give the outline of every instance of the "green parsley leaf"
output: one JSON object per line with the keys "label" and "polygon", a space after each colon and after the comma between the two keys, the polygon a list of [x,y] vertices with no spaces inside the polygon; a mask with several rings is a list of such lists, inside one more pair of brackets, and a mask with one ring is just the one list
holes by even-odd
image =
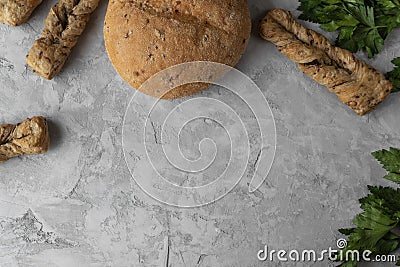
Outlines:
{"label": "green parsley leaf", "polygon": [[346,228],[348,229],[344,228],[346,229],[339,229],[339,232],[345,235],[351,235],[349,234],[354,233],[355,229],[356,228]]}
{"label": "green parsley leaf", "polygon": [[[399,215],[400,213],[400,190],[396,190],[388,187],[376,187],[370,186],[369,189],[371,193],[366,197],[359,200],[361,204],[361,208],[363,212],[359,214],[354,218],[353,222],[356,228],[338,230],[342,233],[350,237],[347,247],[342,250],[341,259],[343,261],[347,251],[359,251],[360,253],[366,250],[370,250],[375,255],[385,255],[390,253],[400,247],[400,237],[393,233],[391,231],[399,225],[400,219]],[[339,266],[358,266],[354,259],[351,260]]]}
{"label": "green parsley leaf", "polygon": [[390,148],[390,150],[383,150],[372,153],[373,156],[382,164],[384,168],[388,173],[384,178],[397,183],[400,183],[400,150],[394,148]]}
{"label": "green parsley leaf", "polygon": [[389,29],[389,33],[384,33],[384,37],[385,39],[390,32],[392,30],[400,25],[400,1],[396,0],[381,0],[379,1],[374,1],[376,8],[377,11],[376,16],[378,23],[378,25],[384,25]]}
{"label": "green parsley leaf", "polygon": [[393,85],[392,93],[399,92],[400,90],[400,57],[395,59],[391,62],[395,65],[395,69],[392,71],[388,73],[388,76],[389,80]]}
{"label": "green parsley leaf", "polygon": [[[381,200],[380,205],[388,211],[393,211],[389,214],[396,217],[400,217],[400,216],[397,215],[400,210],[400,198],[397,197],[400,195],[400,189],[395,190],[391,188],[383,187],[378,187],[368,186],[369,191],[373,194],[374,197]],[[364,199],[360,199],[360,203],[364,203]]]}
{"label": "green parsley leaf", "polygon": [[339,46],[354,52],[365,50],[370,58],[382,51],[384,45],[384,41],[393,29],[400,26],[400,0],[304,0],[300,0],[300,5],[298,10],[303,12],[299,17],[301,19],[321,24],[321,28],[327,31],[338,31],[339,33],[336,43]]}
{"label": "green parsley leaf", "polygon": [[[350,267],[357,267],[357,259],[349,259],[345,258],[347,251],[357,251],[361,253],[367,250],[371,251],[373,255],[386,255],[391,253],[400,248],[400,236],[392,230],[400,226],[400,189],[395,189],[387,187],[368,186],[370,194],[363,198],[359,199],[360,207],[363,211],[354,218],[352,221],[356,228],[340,229],[339,232],[347,236],[349,240],[347,245],[339,254],[339,259],[343,263],[339,266]],[[395,181],[400,181],[400,149],[391,148],[388,150],[381,150],[371,154],[383,165],[388,174],[385,178]],[[395,264],[400,266],[400,260]]]}

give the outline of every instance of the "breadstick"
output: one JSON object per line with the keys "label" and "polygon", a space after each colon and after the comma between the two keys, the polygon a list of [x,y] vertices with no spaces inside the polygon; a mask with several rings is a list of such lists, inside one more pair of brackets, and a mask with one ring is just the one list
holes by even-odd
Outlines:
{"label": "breadstick", "polygon": [[43,0],[0,0],[0,22],[8,25],[17,26],[27,21],[30,16],[35,9]]}
{"label": "breadstick", "polygon": [[27,63],[34,72],[46,79],[50,80],[60,72],[72,50],[85,28],[90,16],[98,6],[99,0],[60,0],[50,11],[45,22],[45,28],[40,39],[36,40],[26,59]]}
{"label": "breadstick", "polygon": [[261,23],[260,28],[261,37],[275,44],[279,50],[290,59],[296,62],[301,70],[306,74],[321,84],[326,86],[330,91],[335,93],[341,101],[352,109],[358,114],[362,116],[370,112],[388,96],[393,86],[381,73],[362,61],[357,59],[350,51],[331,45],[328,39],[312,30],[308,29],[296,21],[290,12],[280,9],[272,9],[266,16]]}
{"label": "breadstick", "polygon": [[40,154],[48,151],[50,141],[46,119],[42,117],[32,117],[34,118],[28,119],[21,123],[16,125],[5,124],[0,126],[0,162],[4,162],[12,158],[24,155]]}

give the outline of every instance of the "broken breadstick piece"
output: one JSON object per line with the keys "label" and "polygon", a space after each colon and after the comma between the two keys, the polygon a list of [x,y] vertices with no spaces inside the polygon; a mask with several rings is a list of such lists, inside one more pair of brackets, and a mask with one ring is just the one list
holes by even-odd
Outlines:
{"label": "broken breadstick piece", "polygon": [[57,4],[51,8],[45,22],[45,28],[42,33],[42,37],[36,41],[27,56],[26,61],[30,68],[36,73],[46,79],[50,80],[60,72],[71,52],[85,28],[89,20],[91,15],[98,6],[99,0],[60,0]]}
{"label": "broken breadstick piece", "polygon": [[17,26],[27,21],[31,14],[42,1],[43,0],[0,0],[0,22],[6,24],[13,26]]}
{"label": "broken breadstick piece", "polygon": [[47,123],[45,117],[33,117],[22,122],[22,123],[15,125],[8,124],[0,125],[0,162],[4,162],[12,158],[24,155],[42,154],[48,151],[50,141]]}
{"label": "broken breadstick piece", "polygon": [[358,115],[364,115],[370,112],[388,96],[392,89],[392,85],[381,73],[362,61],[356,58],[350,51],[331,45],[328,39],[312,30],[308,29],[296,21],[290,12],[280,9],[272,9],[260,24],[260,36],[276,45],[280,52],[298,64],[299,68],[306,74],[321,84],[326,86],[330,91],[335,93],[341,101],[355,111]]}

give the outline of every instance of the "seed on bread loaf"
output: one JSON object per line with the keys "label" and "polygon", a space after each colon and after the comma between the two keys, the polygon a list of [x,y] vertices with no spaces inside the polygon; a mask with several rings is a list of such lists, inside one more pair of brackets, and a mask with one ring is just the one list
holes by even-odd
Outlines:
{"label": "seed on bread loaf", "polygon": [[[205,0],[201,1],[193,0],[180,1],[172,0],[149,0],[145,1],[139,0],[128,1],[120,0],[110,0],[106,16],[104,32],[107,51],[113,65],[122,78],[133,87],[140,90],[141,85],[152,76],[162,70],[181,63],[195,61],[209,61],[221,63],[232,66],[236,65],[244,51],[250,36],[251,26],[250,16],[246,0]],[[144,92],[153,96],[169,99],[184,97],[198,92],[207,88],[208,84],[197,83],[180,86],[161,96],[151,92]]]}

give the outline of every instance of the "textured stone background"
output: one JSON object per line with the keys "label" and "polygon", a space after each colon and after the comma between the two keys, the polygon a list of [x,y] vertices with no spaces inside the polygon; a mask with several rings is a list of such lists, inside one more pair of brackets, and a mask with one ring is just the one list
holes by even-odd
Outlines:
{"label": "textured stone background", "polygon": [[[390,146],[400,147],[399,95],[392,95],[373,114],[360,118],[340,103],[335,96],[303,75],[293,63],[278,53],[272,45],[261,40],[257,34],[257,23],[269,8],[280,7],[295,10],[297,1],[280,1],[249,1],[254,24],[250,44],[238,68],[252,78],[263,91],[275,116],[277,131],[277,152],[275,162],[266,183],[252,195],[248,193],[246,179],[223,199],[211,205],[195,209],[178,209],[163,205],[143,193],[133,181],[125,162],[121,143],[124,112],[134,91],[120,79],[111,66],[104,48],[102,26],[107,3],[102,2],[62,73],[52,81],[44,81],[25,67],[24,58],[33,42],[40,34],[45,16],[55,1],[45,1],[34,13],[28,24],[15,28],[0,25],[0,122],[15,123],[34,115],[43,115],[49,118],[53,143],[51,151],[44,155],[14,159],[0,165],[0,266],[165,266],[165,239],[169,239],[169,266],[325,266],[331,263],[299,264],[259,263],[255,254],[266,243],[273,249],[313,249],[320,250],[335,246],[337,239],[341,237],[336,229],[351,226],[350,220],[358,210],[357,199],[367,193],[366,184],[388,184],[381,179],[383,171],[370,155],[371,151]],[[369,61],[372,65],[385,72],[391,69],[390,59],[400,55],[400,32],[396,31],[389,38],[382,54]],[[226,101],[234,101],[232,96],[214,87],[202,94],[209,97],[225,95]],[[255,162],[257,155],[251,155],[250,165]],[[194,141],[188,140],[187,147]]]}

